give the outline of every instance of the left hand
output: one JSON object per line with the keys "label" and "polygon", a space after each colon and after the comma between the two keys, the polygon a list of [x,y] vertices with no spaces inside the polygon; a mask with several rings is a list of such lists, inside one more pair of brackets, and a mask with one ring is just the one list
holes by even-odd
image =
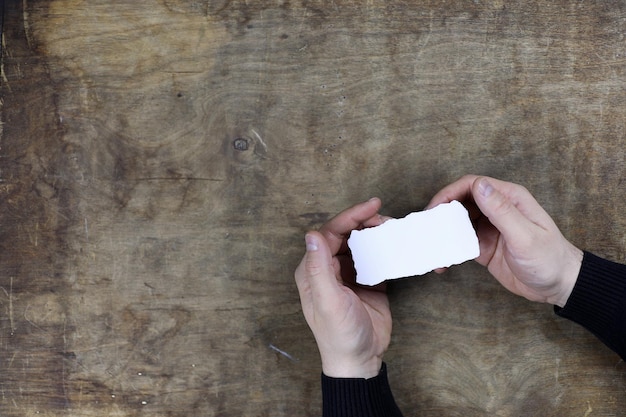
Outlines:
{"label": "left hand", "polygon": [[295,272],[295,277],[305,318],[314,335],[320,352],[324,374],[330,377],[341,378],[371,378],[378,375],[382,365],[382,357],[390,342],[392,323],[388,300],[384,286],[370,287],[362,287],[355,284],[355,274],[348,250],[347,239],[352,230],[381,225],[386,218],[378,214],[381,203],[379,199],[375,198],[354,206],[340,213],[323,226],[318,232],[310,232],[305,236],[307,251]]}

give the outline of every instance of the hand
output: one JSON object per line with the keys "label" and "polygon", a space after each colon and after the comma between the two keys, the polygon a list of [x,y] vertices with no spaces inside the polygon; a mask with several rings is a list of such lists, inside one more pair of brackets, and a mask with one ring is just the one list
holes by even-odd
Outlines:
{"label": "hand", "polygon": [[455,200],[461,201],[469,211],[480,241],[480,254],[476,261],[487,267],[490,273],[507,289],[532,301],[546,302],[563,307],[572,291],[580,270],[583,252],[565,239],[551,218],[528,191],[522,186],[486,177],[468,175],[447,186],[434,196],[427,208]]}
{"label": "hand", "polygon": [[382,365],[382,357],[390,342],[392,322],[387,295],[383,286],[365,288],[355,284],[355,272],[348,252],[347,239],[352,230],[381,225],[386,219],[378,214],[381,202],[375,198],[343,211],[323,226],[319,232],[308,232],[305,237],[307,251],[295,272],[295,278],[299,292],[304,316],[315,337],[321,356],[323,372],[327,376],[339,378],[370,378],[378,375]]}

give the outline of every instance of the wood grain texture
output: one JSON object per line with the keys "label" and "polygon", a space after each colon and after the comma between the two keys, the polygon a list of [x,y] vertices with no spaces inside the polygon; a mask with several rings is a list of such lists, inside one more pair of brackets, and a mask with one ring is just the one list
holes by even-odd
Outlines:
{"label": "wood grain texture", "polygon": [[[376,194],[383,199],[385,213],[397,216],[422,208],[439,188],[465,173],[483,173],[526,185],[574,243],[613,260],[626,262],[625,175],[626,8],[622,2],[323,1],[116,1],[31,1],[5,3],[1,81],[2,130],[0,158],[0,414],[4,416],[320,416],[319,357],[301,312],[292,273],[303,252],[303,234],[351,204]],[[554,316],[550,308],[508,295],[480,266],[468,262],[442,276],[429,275],[389,286],[395,328],[387,361],[396,399],[407,416],[612,416],[626,411],[626,366],[583,328]]]}

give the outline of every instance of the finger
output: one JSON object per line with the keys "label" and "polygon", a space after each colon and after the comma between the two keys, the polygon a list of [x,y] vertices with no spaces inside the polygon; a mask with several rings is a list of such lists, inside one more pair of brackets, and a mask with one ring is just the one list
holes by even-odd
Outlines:
{"label": "finger", "polygon": [[364,228],[374,227],[378,226],[382,224],[388,220],[392,218],[388,216],[379,215],[381,214],[376,213],[376,214],[368,219],[361,223],[361,226]]}
{"label": "finger", "polygon": [[478,176],[475,175],[466,175],[445,187],[435,194],[425,209],[429,209],[443,203],[448,203],[454,200],[457,200],[463,202],[472,201],[472,186]]}
{"label": "finger", "polygon": [[[380,224],[382,224],[391,219],[393,219],[393,217],[382,215],[379,216]],[[369,227],[371,226],[367,225],[365,225]]]}
{"label": "finger", "polygon": [[[530,244],[532,237],[532,230],[538,226],[518,209],[518,202],[511,198],[511,192],[509,189],[507,195],[497,187],[503,183],[484,176],[476,179],[472,189],[476,203],[483,213],[498,230],[508,244],[521,244],[522,246]],[[520,191],[524,188],[520,186]],[[537,207],[542,210],[537,203]]]}
{"label": "finger", "polygon": [[481,265],[486,266],[492,258],[497,247],[500,234],[499,230],[491,223],[488,217],[483,215],[473,223],[477,235],[479,240],[479,255],[475,260]]}
{"label": "finger", "polygon": [[305,235],[306,247],[306,253],[296,271],[296,281],[301,297],[305,296],[304,292],[306,288],[310,288],[312,295],[314,299],[331,299],[338,290],[338,283],[336,279],[331,254],[327,243],[323,237],[319,232],[310,232]]}
{"label": "finger", "polygon": [[[393,218],[391,217],[381,215],[377,213],[370,218],[366,220],[361,224],[354,229],[361,229],[375,227],[380,225]],[[348,233],[343,240],[337,253],[339,254],[348,252],[348,247],[346,238],[350,237]]]}
{"label": "finger", "polygon": [[364,224],[373,225],[377,222],[382,223],[379,217],[378,212],[381,206],[381,201],[377,197],[349,208],[340,213],[320,228],[320,232],[326,240],[331,254],[337,254],[345,243],[345,241],[352,230],[362,228]]}
{"label": "finger", "polygon": [[[487,177],[478,177],[475,182],[480,182],[484,179],[494,186],[497,190],[508,198],[526,218],[540,227],[546,229],[552,229],[556,227],[551,217],[543,208],[530,192],[524,186]],[[474,190],[478,189],[475,186]]]}

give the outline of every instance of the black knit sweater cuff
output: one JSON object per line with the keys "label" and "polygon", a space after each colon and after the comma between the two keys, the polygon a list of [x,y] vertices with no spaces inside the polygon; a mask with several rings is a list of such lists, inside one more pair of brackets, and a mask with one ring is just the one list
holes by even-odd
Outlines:
{"label": "black knit sweater cuff", "polygon": [[333,378],[322,374],[323,417],[401,417],[402,415],[395,402],[389,384],[387,376],[386,366],[383,362],[379,375],[370,379],[352,378]]}
{"label": "black knit sweater cuff", "polygon": [[555,312],[560,316],[571,320],[581,325],[594,334],[605,344],[620,355],[624,359],[626,359],[626,336],[625,332],[626,314],[626,266],[605,260],[585,251],[578,278],[566,305],[562,308],[555,306]]}

